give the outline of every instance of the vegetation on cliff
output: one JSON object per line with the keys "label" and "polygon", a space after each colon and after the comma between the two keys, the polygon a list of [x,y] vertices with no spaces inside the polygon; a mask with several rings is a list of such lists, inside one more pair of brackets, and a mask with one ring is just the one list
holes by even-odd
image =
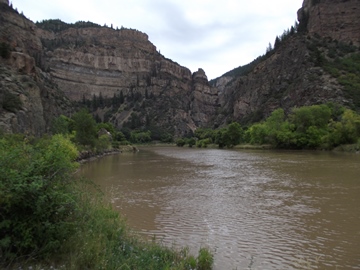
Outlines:
{"label": "vegetation on cliff", "polygon": [[81,28],[96,27],[100,28],[101,26],[95,23],[91,22],[79,21],[75,23],[66,23],[58,19],[51,19],[47,20],[44,20],[35,24],[40,28],[49,31],[56,32],[60,32],[66,30],[70,28]]}
{"label": "vegetation on cliff", "polygon": [[146,242],[142,240],[131,231],[118,213],[111,209],[95,186],[85,180],[75,179],[74,172],[78,165],[74,161],[78,154],[77,148],[66,135],[58,134],[51,137],[45,137],[40,139],[30,138],[23,135],[0,135],[0,142],[0,217],[0,267],[6,269],[21,267],[50,268],[83,269],[210,269],[214,258],[207,249],[200,249],[198,257],[190,255],[187,249],[177,250],[162,246],[154,242]]}

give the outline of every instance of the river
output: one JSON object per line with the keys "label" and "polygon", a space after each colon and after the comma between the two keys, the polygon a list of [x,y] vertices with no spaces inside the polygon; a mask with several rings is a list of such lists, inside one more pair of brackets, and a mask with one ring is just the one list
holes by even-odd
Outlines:
{"label": "river", "polygon": [[125,153],[105,157],[82,165],[81,174],[94,181],[111,199],[114,206],[126,217],[130,225],[146,237],[154,237],[165,245],[188,246],[194,255],[200,247],[207,247],[214,253],[215,259],[214,269],[360,269],[360,154],[302,151],[238,150],[203,149],[167,147],[145,147],[137,153]]}

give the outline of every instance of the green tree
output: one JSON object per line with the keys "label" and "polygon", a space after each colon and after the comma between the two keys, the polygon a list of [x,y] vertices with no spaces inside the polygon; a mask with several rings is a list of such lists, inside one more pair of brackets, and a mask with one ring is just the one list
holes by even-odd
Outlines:
{"label": "green tree", "polygon": [[51,132],[54,134],[68,134],[70,131],[71,123],[73,120],[63,115],[60,115],[60,116],[56,118],[52,121],[51,128]]}
{"label": "green tree", "polygon": [[182,138],[178,138],[175,142],[178,147],[183,147],[186,143],[186,141]]}
{"label": "green tree", "polygon": [[223,147],[231,145],[230,144],[230,140],[228,135],[227,130],[226,128],[221,128],[223,129],[216,130],[215,139],[215,143],[218,144],[219,148],[223,148]]}
{"label": "green tree", "polygon": [[360,116],[353,111],[348,109],[346,109],[342,115],[341,120],[337,122],[331,121],[329,125],[330,132],[326,139],[329,147],[335,147],[341,144],[351,144],[356,142],[360,137]]}
{"label": "green tree", "polygon": [[130,141],[133,143],[143,143],[150,142],[151,140],[151,132],[149,131],[144,131],[146,132],[140,131],[132,131],[130,135]]}
{"label": "green tree", "polygon": [[267,129],[265,124],[263,123],[258,123],[254,124],[247,130],[245,135],[248,139],[251,144],[263,144],[268,143],[267,138]]}
{"label": "green tree", "polygon": [[194,146],[196,143],[196,139],[193,137],[189,138],[186,140],[186,142],[190,148]]}
{"label": "green tree", "polygon": [[227,126],[227,131],[229,139],[229,145],[227,146],[234,146],[238,144],[243,141],[244,132],[239,123],[235,122],[232,123]]}
{"label": "green tree", "polygon": [[332,113],[331,109],[325,105],[315,105],[311,106],[306,106],[294,109],[289,117],[289,121],[293,126],[295,134],[294,135],[296,142],[296,147],[301,148],[315,148],[321,145],[322,142],[328,132],[328,125],[330,121]]}
{"label": "green tree", "polygon": [[72,118],[74,122],[74,128],[76,133],[75,137],[75,141],[81,145],[87,145],[93,147],[95,146],[97,134],[96,131],[96,123],[94,119],[91,114],[90,115],[86,109],[82,109],[72,117]]}

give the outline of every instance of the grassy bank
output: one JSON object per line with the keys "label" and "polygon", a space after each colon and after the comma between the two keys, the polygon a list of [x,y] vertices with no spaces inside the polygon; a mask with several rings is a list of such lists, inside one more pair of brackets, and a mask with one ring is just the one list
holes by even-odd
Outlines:
{"label": "grassy bank", "polygon": [[187,249],[177,250],[167,247],[155,242],[148,242],[137,236],[128,226],[124,220],[111,206],[104,198],[103,194],[91,183],[82,179],[75,179],[73,173],[77,166],[74,161],[77,157],[77,149],[64,135],[56,135],[55,136],[41,139],[29,139],[23,136],[6,136],[0,137],[0,194],[0,268],[5,269],[73,269],[211,269],[213,261],[213,256],[206,248],[201,249],[196,257],[189,254]]}

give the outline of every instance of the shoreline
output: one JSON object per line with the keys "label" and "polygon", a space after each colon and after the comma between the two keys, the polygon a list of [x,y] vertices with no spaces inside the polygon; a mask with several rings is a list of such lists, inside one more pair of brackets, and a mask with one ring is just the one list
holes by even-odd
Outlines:
{"label": "shoreline", "polygon": [[128,145],[118,148],[107,149],[103,151],[99,152],[95,152],[91,150],[81,151],[79,151],[79,155],[75,161],[81,164],[88,162],[93,161],[102,157],[112,155],[127,152],[125,153],[135,152],[139,151],[138,147],[131,145]]}

